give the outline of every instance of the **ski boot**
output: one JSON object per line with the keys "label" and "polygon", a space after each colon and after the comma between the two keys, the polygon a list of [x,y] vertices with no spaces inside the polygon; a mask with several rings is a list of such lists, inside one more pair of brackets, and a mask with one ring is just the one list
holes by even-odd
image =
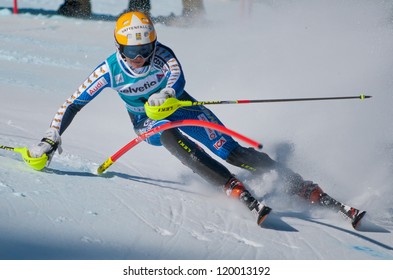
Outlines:
{"label": "ski boot", "polygon": [[351,223],[354,229],[358,229],[359,228],[361,219],[365,216],[366,212],[367,211],[362,211],[358,209],[342,204],[339,210],[339,212],[343,214],[344,216],[351,220]]}
{"label": "ski boot", "polygon": [[325,193],[322,190],[318,185],[313,183],[307,180],[304,185],[302,193],[300,195],[305,198],[309,200],[312,204],[316,203],[320,205],[336,211],[344,216],[345,218],[350,220],[352,225],[354,229],[357,229],[360,224],[361,219],[365,216],[366,212],[344,204],[336,200]]}
{"label": "ski boot", "polygon": [[250,211],[257,217],[257,223],[260,227],[272,209],[269,207],[256,200],[238,179],[232,177],[227,183],[224,188],[225,191],[228,196],[236,198],[240,200],[243,204],[247,206]]}

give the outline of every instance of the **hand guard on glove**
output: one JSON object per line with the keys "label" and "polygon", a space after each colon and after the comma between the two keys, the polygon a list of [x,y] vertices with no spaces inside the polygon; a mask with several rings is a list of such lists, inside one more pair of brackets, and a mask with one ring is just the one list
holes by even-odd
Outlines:
{"label": "hand guard on glove", "polygon": [[176,95],[176,93],[174,89],[172,88],[165,88],[160,91],[160,92],[152,94],[149,98],[148,100],[148,104],[151,106],[161,106],[166,100],[167,99],[171,97],[175,97]]}
{"label": "hand guard on glove", "polygon": [[36,158],[40,158],[43,154],[47,154],[49,158],[51,158],[56,150],[59,149],[59,154],[63,153],[62,152],[61,145],[61,138],[57,129],[50,127],[45,133],[45,134],[40,143],[34,146],[29,149],[29,153],[31,157]]}

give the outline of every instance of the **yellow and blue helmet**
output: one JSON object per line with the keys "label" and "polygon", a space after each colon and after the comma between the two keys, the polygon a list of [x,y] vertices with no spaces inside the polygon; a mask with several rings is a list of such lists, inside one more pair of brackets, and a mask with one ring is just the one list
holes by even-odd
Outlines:
{"label": "yellow and blue helmet", "polygon": [[132,11],[131,12],[127,12],[120,15],[116,22],[116,26],[114,31],[114,35],[117,47],[121,55],[130,59],[134,59],[140,56],[148,60],[154,53],[156,47],[157,35],[153,24],[150,18],[143,13]]}

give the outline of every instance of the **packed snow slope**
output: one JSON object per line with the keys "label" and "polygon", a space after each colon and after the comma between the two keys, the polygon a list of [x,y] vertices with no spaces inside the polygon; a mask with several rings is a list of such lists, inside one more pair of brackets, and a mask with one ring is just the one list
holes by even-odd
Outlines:
{"label": "packed snow slope", "polygon": [[[392,124],[393,46],[392,2],[379,0],[254,1],[251,12],[240,9],[240,1],[205,0],[206,14],[202,21],[191,27],[156,24],[159,40],[172,47],[182,64],[187,80],[187,90],[199,100],[218,100],[366,95],[372,95],[372,99],[270,104],[210,106],[229,128],[263,143],[265,152],[319,185],[329,194],[343,202],[368,211],[363,231],[355,231],[339,214],[310,207],[296,197],[288,197],[276,181],[274,172],[261,177],[253,177],[245,171],[227,166],[249,186],[252,193],[274,209],[263,228],[257,227],[254,217],[243,206],[211,187],[162,148],[141,143],[121,158],[102,176],[96,175],[97,166],[136,136],[122,103],[114,91],[106,90],[79,113],[63,136],[63,155],[56,154],[50,166],[41,172],[34,171],[24,164],[19,154],[0,150],[0,259],[314,259],[393,259],[393,128]],[[19,1],[19,7],[31,12],[14,15],[8,11],[14,1],[2,1],[0,12],[0,144],[15,147],[31,146],[41,139],[58,107],[68,98],[98,64],[115,50],[113,39],[114,22],[110,20],[82,20],[50,15],[37,15],[36,10],[56,10],[63,0],[25,0]],[[93,0],[93,13],[115,16],[127,7],[126,1]],[[152,1],[154,16],[181,13],[181,1]]]}

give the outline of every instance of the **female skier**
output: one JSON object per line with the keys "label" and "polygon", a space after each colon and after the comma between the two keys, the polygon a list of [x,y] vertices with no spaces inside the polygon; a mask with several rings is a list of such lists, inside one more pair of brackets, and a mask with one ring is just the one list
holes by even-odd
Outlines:
{"label": "female skier", "polygon": [[[117,50],[98,66],[66,102],[59,108],[41,142],[34,146],[29,150],[31,157],[40,158],[44,153],[51,157],[61,143],[61,136],[73,120],[76,114],[106,88],[113,88],[123,100],[135,131],[138,135],[167,122],[188,119],[198,119],[223,125],[220,120],[210,110],[203,106],[197,106],[190,110],[180,108],[168,117],[162,120],[154,120],[147,117],[144,107],[146,102],[151,106],[160,106],[170,97],[182,100],[197,101],[185,91],[185,80],[181,65],[174,53],[170,48],[157,41],[157,35],[152,22],[148,16],[140,12],[131,11],[122,14],[117,20],[114,32],[115,42]],[[240,180],[235,177],[225,166],[213,158],[187,136],[194,138],[223,160],[238,167],[246,169],[255,174],[262,174],[275,169],[290,194],[298,195],[312,203],[326,206],[344,214],[350,219],[354,228],[365,213],[337,201],[322,191],[318,185],[309,181],[305,181],[301,176],[272,159],[265,153],[259,152],[252,148],[243,147],[231,137],[212,130],[201,127],[183,127],[166,130],[147,139],[148,143],[154,145],[162,145],[183,163],[210,183],[223,189],[227,195],[238,199],[248,207],[256,215],[258,225],[262,222],[271,209],[255,199]]]}

